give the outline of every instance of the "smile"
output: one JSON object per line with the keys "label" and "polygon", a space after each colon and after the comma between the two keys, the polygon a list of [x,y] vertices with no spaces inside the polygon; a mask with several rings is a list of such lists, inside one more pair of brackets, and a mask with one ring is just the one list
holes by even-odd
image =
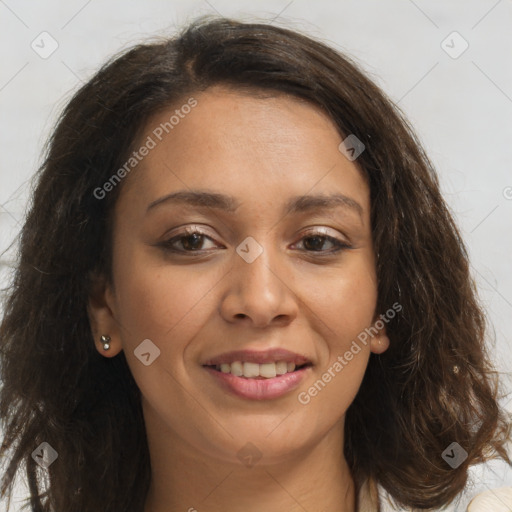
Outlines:
{"label": "smile", "polygon": [[224,354],[207,361],[203,366],[223,390],[242,398],[253,400],[269,400],[281,397],[299,386],[312,366],[312,362],[302,356],[280,349],[275,349],[263,352],[241,351]]}
{"label": "smile", "polygon": [[307,365],[307,363],[299,367],[293,362],[280,361],[261,364],[249,362],[236,361],[230,364],[228,363],[223,363],[219,365],[215,365],[214,369],[223,373],[228,374],[228,373],[238,377],[253,378],[261,378],[268,379],[296,371],[296,369],[300,369]]}

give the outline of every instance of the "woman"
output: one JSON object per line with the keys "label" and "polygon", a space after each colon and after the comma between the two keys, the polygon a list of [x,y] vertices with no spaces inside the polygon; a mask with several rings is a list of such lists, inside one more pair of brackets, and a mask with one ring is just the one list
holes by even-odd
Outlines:
{"label": "woman", "polygon": [[174,510],[379,511],[379,489],[387,492],[399,506],[423,508],[446,506],[465,488],[468,467],[495,454],[510,462],[504,446],[510,436],[508,420],[498,406],[496,384],[484,347],[484,316],[477,303],[463,242],[440,194],[436,175],[407,123],[374,84],[346,57],[302,34],[269,25],[205,19],[197,21],[173,39],[137,46],[104,66],[69,102],[51,139],[22,235],[18,267],[1,328],[3,386],[0,405],[5,434],[1,457],[6,461],[3,494],[24,462],[30,489],[32,510],[160,512]]}

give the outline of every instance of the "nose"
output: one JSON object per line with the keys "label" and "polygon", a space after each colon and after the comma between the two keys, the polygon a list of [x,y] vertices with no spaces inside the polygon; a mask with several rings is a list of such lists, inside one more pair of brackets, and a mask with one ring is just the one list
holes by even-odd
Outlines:
{"label": "nose", "polygon": [[290,268],[287,268],[282,256],[264,248],[263,252],[253,261],[249,263],[236,253],[234,255],[234,264],[231,271],[227,277],[227,287],[222,299],[221,308],[221,316],[230,323],[244,322],[258,328],[262,328],[271,325],[287,325],[297,316],[298,308],[298,298],[294,290],[293,278]]}

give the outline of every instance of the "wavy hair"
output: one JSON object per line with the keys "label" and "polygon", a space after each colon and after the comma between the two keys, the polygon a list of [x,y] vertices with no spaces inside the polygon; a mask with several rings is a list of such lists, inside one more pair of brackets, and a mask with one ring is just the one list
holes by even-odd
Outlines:
{"label": "wavy hair", "polygon": [[[150,117],[190,95],[218,84],[253,93],[284,93],[305,99],[325,111],[343,136],[355,134],[367,147],[357,160],[370,186],[372,234],[377,258],[378,312],[384,312],[397,301],[403,308],[386,328],[392,345],[383,355],[372,354],[358,394],[346,413],[345,453],[358,488],[367,477],[382,485],[397,504],[423,509],[442,506],[453,500],[466,484],[469,466],[497,456],[510,462],[505,446],[510,436],[510,421],[498,403],[498,382],[485,346],[485,318],[477,297],[463,240],[441,195],[435,171],[403,114],[351,59],[323,43],[292,30],[265,24],[206,17],[194,21],[173,38],[152,40],[116,55],[77,91],[64,110],[48,143],[19,241],[19,254],[0,329],[0,368],[3,382],[0,394],[0,416],[4,432],[1,455],[5,470],[0,493],[10,498],[15,477],[24,472],[30,489],[31,511],[142,512],[152,474],[138,387],[130,372],[123,352],[113,358],[103,358],[95,349],[86,307],[94,276],[111,277],[112,212],[123,182],[101,201],[93,194],[123,165]],[[57,451],[59,460],[43,472],[30,455],[44,441]],[[467,459],[454,470],[442,459],[442,452],[455,440],[469,453]]]}

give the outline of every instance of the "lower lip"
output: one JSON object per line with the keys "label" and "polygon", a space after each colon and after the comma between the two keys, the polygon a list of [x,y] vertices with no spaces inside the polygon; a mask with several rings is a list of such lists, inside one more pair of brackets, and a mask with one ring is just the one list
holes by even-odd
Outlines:
{"label": "lower lip", "polygon": [[269,400],[281,397],[299,386],[308,371],[312,367],[307,367],[282,375],[267,379],[261,379],[238,377],[229,373],[223,373],[212,368],[204,367],[217,381],[222,386],[236,396],[252,400]]}

